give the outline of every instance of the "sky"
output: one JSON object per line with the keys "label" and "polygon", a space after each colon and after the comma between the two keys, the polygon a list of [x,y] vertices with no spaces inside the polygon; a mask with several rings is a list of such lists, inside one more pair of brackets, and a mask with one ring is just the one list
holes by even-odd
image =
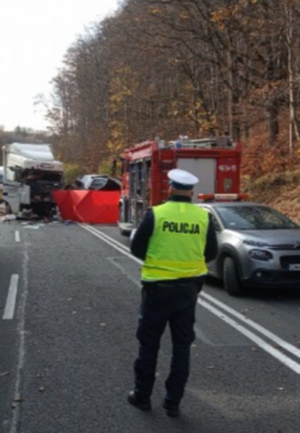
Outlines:
{"label": "sky", "polygon": [[0,0],[0,125],[7,130],[12,130],[18,126],[40,130],[46,129],[47,123],[44,119],[44,112],[41,105],[34,106],[36,95],[40,94],[49,95],[52,88],[49,83],[57,74],[62,65],[63,56],[79,35],[84,33],[85,29],[93,22],[101,20],[115,12],[120,0]]}

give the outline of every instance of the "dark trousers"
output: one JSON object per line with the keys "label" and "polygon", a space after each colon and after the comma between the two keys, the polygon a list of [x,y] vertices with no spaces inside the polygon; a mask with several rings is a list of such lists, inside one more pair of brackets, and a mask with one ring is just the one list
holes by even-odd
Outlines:
{"label": "dark trousers", "polygon": [[167,284],[157,283],[144,285],[142,289],[142,298],[139,322],[137,332],[137,337],[139,341],[139,350],[138,357],[134,363],[135,383],[135,392],[142,397],[149,397],[152,392],[154,383],[158,353],[160,346],[160,341],[167,324],[169,324],[172,341],[172,357],[169,375],[165,383],[166,391],[166,397],[175,402],[179,402],[184,394],[184,389],[188,379],[190,368],[190,347],[195,338],[194,328],[196,303],[198,294],[201,288],[200,284],[190,283],[168,283]]}

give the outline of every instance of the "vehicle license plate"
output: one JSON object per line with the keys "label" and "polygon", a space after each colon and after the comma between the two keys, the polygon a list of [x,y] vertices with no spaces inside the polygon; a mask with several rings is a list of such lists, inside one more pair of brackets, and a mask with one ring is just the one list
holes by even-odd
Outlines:
{"label": "vehicle license plate", "polygon": [[300,264],[290,264],[289,266],[289,270],[292,271],[300,271]]}

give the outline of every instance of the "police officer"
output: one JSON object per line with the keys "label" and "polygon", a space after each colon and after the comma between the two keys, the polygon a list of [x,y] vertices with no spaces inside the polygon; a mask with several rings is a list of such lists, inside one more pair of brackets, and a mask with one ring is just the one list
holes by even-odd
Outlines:
{"label": "police officer", "polygon": [[149,209],[131,241],[131,251],[133,255],[144,261],[142,268],[142,299],[137,334],[139,345],[138,356],[134,364],[135,384],[134,390],[129,393],[128,402],[142,410],[151,410],[151,402],[150,397],[154,386],[156,366],[161,337],[168,323],[170,328],[173,347],[171,366],[169,375],[165,383],[166,393],[163,406],[168,416],[179,416],[179,407],[189,375],[190,353],[190,348],[195,336],[194,332],[195,312],[198,294],[202,287],[207,269],[206,263],[214,259],[217,253],[217,242],[213,222],[207,211],[191,203],[193,192],[193,186],[200,180],[192,174],[180,169],[174,169],[168,172],[170,183],[169,193],[170,197],[166,203]]}

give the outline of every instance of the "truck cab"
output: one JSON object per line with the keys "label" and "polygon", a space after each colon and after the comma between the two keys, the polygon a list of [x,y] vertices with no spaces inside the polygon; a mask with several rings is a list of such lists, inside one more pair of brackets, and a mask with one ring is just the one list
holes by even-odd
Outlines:
{"label": "truck cab", "polygon": [[54,209],[56,208],[52,195],[52,191],[61,188],[63,184],[63,164],[59,161],[55,160],[50,144],[39,144],[13,143],[8,145],[3,146],[3,162],[4,192],[5,198],[13,212],[17,214],[25,209],[31,209],[34,203],[45,201],[52,203]]}

